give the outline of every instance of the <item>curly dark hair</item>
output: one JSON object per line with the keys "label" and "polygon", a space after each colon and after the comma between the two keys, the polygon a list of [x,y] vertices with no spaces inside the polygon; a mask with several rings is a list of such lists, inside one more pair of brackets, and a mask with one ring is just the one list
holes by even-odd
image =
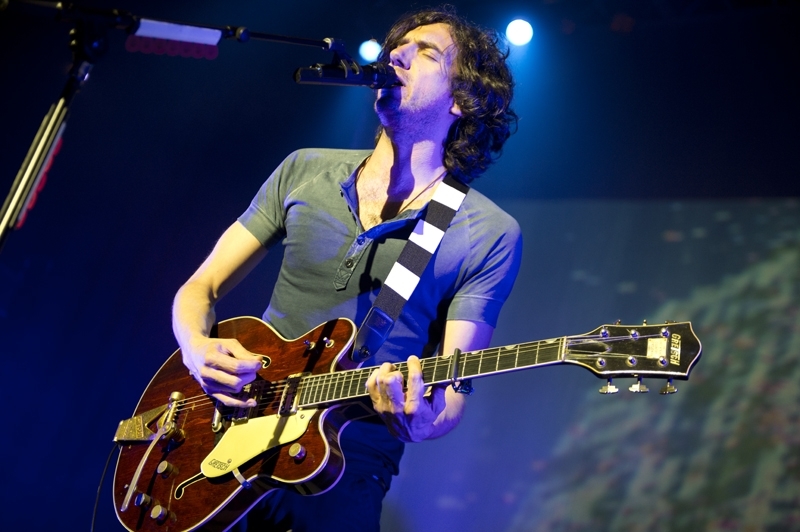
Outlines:
{"label": "curly dark hair", "polygon": [[450,5],[424,10],[405,15],[390,29],[378,60],[388,64],[389,55],[406,33],[420,26],[438,23],[448,24],[457,52],[451,82],[451,91],[455,102],[460,108],[462,116],[452,125],[444,144],[445,151],[444,165],[452,175],[466,184],[481,174],[500,156],[503,145],[517,125],[517,114],[509,107],[513,94],[514,81],[507,64],[508,50],[500,50],[500,38],[495,31],[481,28],[458,16]]}

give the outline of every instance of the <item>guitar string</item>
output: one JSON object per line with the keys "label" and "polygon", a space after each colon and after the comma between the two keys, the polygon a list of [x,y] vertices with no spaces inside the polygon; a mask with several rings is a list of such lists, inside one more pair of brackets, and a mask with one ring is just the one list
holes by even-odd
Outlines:
{"label": "guitar string", "polygon": [[[316,392],[318,388],[337,386],[344,383],[347,378],[354,373],[371,371],[371,368],[360,368],[352,372],[344,371],[324,374],[305,376],[302,389],[310,389]],[[481,365],[486,359],[491,363],[492,359],[497,359],[498,364],[500,359],[508,355],[527,354],[534,349],[539,349],[541,345],[525,345],[521,349],[507,348],[495,348],[497,352],[491,353],[492,349],[474,353],[465,353],[463,363],[468,363],[470,358],[478,358]],[[581,352],[573,347],[569,350],[573,357],[581,354],[587,357],[603,355],[614,357],[622,357],[627,355],[619,355],[612,353],[598,353],[594,351]],[[280,392],[286,381],[274,381],[272,385],[272,391]],[[628,337],[608,338],[605,341],[619,341]],[[550,343],[554,347],[561,347],[552,341],[544,341],[540,343]],[[587,341],[585,337],[570,337],[577,340]],[[399,369],[403,370],[404,363],[398,363]],[[185,404],[189,404],[189,399],[185,399]],[[350,377],[350,386],[354,379]],[[503,354],[503,350],[510,351]],[[424,368],[423,373],[428,369]]]}
{"label": "guitar string", "polygon": [[[338,399],[340,394],[334,393],[334,397],[329,397],[332,386],[336,390],[340,385],[345,384],[345,380],[350,378],[348,385],[348,391],[344,397],[354,397],[365,393],[361,392],[354,395],[350,392],[354,380],[364,380],[362,379],[354,379],[350,376],[357,372],[361,372],[363,377],[364,371],[372,371],[368,368],[360,368],[352,372],[337,372],[325,374],[307,376],[304,383],[303,390],[311,390],[306,394],[316,397],[323,388],[327,388],[324,399],[317,401],[312,400],[309,404],[329,402]],[[482,364],[486,359],[491,363],[492,359],[496,359],[496,366],[499,366],[500,359],[513,353],[516,357],[518,352],[525,355],[534,349],[539,349],[542,343],[554,344],[551,347],[559,347],[554,340],[546,341],[530,344],[525,344],[522,349],[506,348],[495,348],[497,352],[491,353],[492,350],[485,350],[471,354],[465,352],[464,364],[470,362],[467,358],[480,358],[479,362]],[[581,353],[573,347],[570,354],[575,358],[589,358],[604,355],[614,357],[622,357],[627,355],[618,355],[611,353],[599,353],[592,351]],[[272,391],[277,392],[282,392],[281,388],[286,386],[283,381],[277,381],[272,383]],[[566,338],[573,340],[580,340],[583,342],[589,342],[594,341],[584,336]],[[605,342],[624,340],[629,339],[629,337],[620,337],[616,338],[605,338]],[[184,400],[184,406],[190,404],[190,399]],[[510,351],[504,354],[502,350]],[[297,393],[301,393],[299,387]],[[198,396],[201,400],[204,396]],[[400,367],[405,364],[399,363]],[[575,356],[578,355],[584,355],[581,357]],[[270,400],[274,401],[274,396]]]}
{"label": "guitar string", "polygon": [[[305,376],[298,387],[297,394],[305,393],[313,399],[299,406],[305,406],[327,403],[336,400],[363,396],[366,392],[361,391],[354,395],[350,392],[354,380],[366,382],[363,378],[352,378],[357,373],[361,373],[361,377],[375,368],[359,368],[353,370]],[[632,339],[628,336],[604,338],[600,335],[591,337],[583,336],[570,336],[518,345],[515,350],[514,346],[487,349],[471,353],[464,353],[463,366],[470,362],[478,362],[481,366],[486,360],[490,365],[494,359],[497,368],[502,358],[529,354],[535,350],[541,351],[542,346],[560,349],[560,343],[563,338],[573,342],[577,340],[581,343],[594,343],[597,337],[605,342],[616,342]],[[214,400],[207,396],[198,396],[179,401],[178,411],[190,408],[194,410],[204,406],[214,407]],[[613,353],[600,353],[589,351],[582,353],[572,346],[569,353],[575,358],[586,359],[595,358],[601,355],[613,358],[619,358],[627,356]],[[278,393],[282,393],[287,384],[283,380],[273,382],[269,391],[274,392],[272,396],[252,407],[243,408],[255,408],[274,402]],[[423,368],[423,378],[430,376],[433,381],[439,365],[434,362],[434,368]],[[396,363],[396,367],[402,371],[406,369],[407,363]],[[339,385],[348,384],[348,392],[343,395]],[[640,339],[663,336],[659,334],[639,336]],[[422,363],[429,366],[436,358],[426,359],[432,362]],[[332,388],[334,392],[333,397],[329,397]],[[516,365],[506,369],[515,369]],[[344,383],[349,377],[350,383]]]}

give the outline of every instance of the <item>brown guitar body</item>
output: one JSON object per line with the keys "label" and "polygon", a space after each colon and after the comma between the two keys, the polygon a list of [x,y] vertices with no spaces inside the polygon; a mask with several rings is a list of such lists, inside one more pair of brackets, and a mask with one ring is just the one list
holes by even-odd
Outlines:
{"label": "brown guitar body", "polygon": [[[369,415],[370,411],[359,403],[345,404],[330,408],[313,410],[305,432],[291,442],[274,446],[238,467],[239,481],[231,471],[216,478],[208,478],[200,472],[201,465],[215,447],[225,429],[215,433],[212,429],[214,405],[183,364],[179,349],[162,366],[144,392],[134,413],[135,417],[167,404],[171,394],[179,390],[186,398],[186,406],[179,411],[174,422],[184,433],[174,440],[164,439],[156,444],[144,463],[136,490],[150,500],[137,506],[132,501],[125,511],[121,511],[129,486],[149,446],[150,441],[123,442],[114,478],[114,502],[119,521],[130,531],[151,531],[226,530],[271,490],[280,487],[311,495],[327,491],[339,480],[344,467],[344,459],[338,442],[340,433],[348,421]],[[351,349],[355,333],[355,324],[342,318],[323,324],[296,340],[285,340],[264,322],[256,318],[244,317],[218,323],[216,335],[221,338],[236,338],[247,350],[264,356],[266,367],[259,372],[259,378],[269,383],[281,382],[291,375],[302,373],[320,374],[355,367],[346,356]],[[263,395],[257,416],[277,415],[281,399],[280,387]],[[168,462],[173,472],[166,478],[156,470],[162,461]],[[289,449],[293,443],[303,446],[300,458],[290,456]],[[154,518],[150,514],[157,505],[163,509],[162,517]],[[156,432],[154,420],[149,427],[152,432]],[[294,416],[308,415],[299,410]]]}

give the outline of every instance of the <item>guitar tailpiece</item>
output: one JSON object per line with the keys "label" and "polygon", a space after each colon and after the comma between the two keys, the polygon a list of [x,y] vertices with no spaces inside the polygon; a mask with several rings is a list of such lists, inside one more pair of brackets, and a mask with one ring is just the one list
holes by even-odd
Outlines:
{"label": "guitar tailpiece", "polygon": [[469,395],[471,395],[474,393],[474,389],[472,385],[472,379],[464,379],[452,383],[453,389],[458,393]]}

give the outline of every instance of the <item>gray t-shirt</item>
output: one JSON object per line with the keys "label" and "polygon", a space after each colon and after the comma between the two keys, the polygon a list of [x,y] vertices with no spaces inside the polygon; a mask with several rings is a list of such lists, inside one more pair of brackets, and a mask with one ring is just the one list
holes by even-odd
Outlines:
{"label": "gray t-shirt", "polygon": [[[404,211],[395,218],[364,231],[357,215],[358,203],[355,186],[355,171],[371,151],[305,149],[291,153],[263,185],[239,220],[262,244],[268,247],[282,240],[285,249],[283,262],[271,299],[263,318],[287,338],[296,338],[329,319],[346,317],[360,325],[424,209]],[[517,222],[479,192],[470,190],[385,344],[364,366],[380,365],[384,361],[402,361],[413,353],[423,357],[436,354],[445,319],[477,321],[496,326],[499,312],[511,289],[518,272],[521,255],[521,234]]]}

